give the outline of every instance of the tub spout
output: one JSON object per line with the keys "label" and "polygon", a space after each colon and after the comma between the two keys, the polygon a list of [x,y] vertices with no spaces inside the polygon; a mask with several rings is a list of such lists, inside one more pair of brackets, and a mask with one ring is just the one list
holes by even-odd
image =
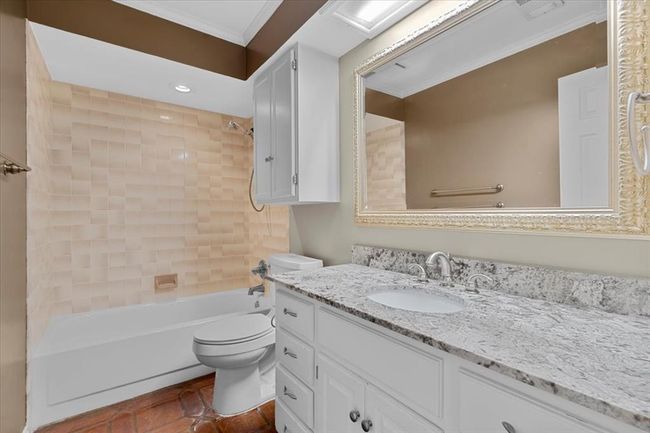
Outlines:
{"label": "tub spout", "polygon": [[263,294],[265,291],[265,289],[264,284],[259,284],[259,285],[252,287],[251,286],[248,290],[248,295],[252,295],[255,293],[259,293]]}

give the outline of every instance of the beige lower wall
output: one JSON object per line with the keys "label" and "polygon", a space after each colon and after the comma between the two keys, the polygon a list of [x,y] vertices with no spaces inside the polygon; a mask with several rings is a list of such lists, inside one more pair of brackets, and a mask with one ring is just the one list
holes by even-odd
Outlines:
{"label": "beige lower wall", "polygon": [[[26,410],[26,225],[26,174],[0,176],[0,433],[20,433],[24,427]],[[25,19],[25,2],[21,0],[0,0],[0,152],[21,163],[26,163]]]}
{"label": "beige lower wall", "polygon": [[[50,81],[36,44],[31,43],[29,49],[28,111],[30,115],[28,150],[30,161],[39,168],[28,181],[28,279],[29,337],[32,348],[51,317],[244,287],[259,283],[249,272],[253,264],[272,253],[288,251],[288,211],[286,207],[270,207],[260,214],[254,212],[249,203],[248,192],[253,146],[251,139],[239,131],[227,128],[230,119],[248,127],[251,120],[177,106],[68,84]],[[178,273],[178,289],[167,291],[154,291],[154,275]]]}
{"label": "beige lower wall", "polygon": [[373,40],[367,42],[353,50],[340,59],[340,129],[341,151],[341,203],[329,205],[294,206],[291,210],[291,251],[325,259],[326,264],[349,262],[351,245],[355,243],[428,251],[437,250],[447,250],[454,254],[502,260],[520,263],[528,263],[604,273],[650,277],[650,240],[519,234],[374,227],[355,226],[353,212],[353,160],[352,156],[353,134],[353,71],[356,66],[372,55],[389,46],[458,3],[450,0],[433,0],[405,19]]}

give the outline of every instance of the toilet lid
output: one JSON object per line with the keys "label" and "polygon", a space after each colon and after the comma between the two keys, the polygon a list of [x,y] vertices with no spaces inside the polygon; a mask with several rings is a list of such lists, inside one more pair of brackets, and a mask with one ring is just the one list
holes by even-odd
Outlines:
{"label": "toilet lid", "polygon": [[194,334],[194,341],[204,344],[229,344],[253,340],[267,334],[273,330],[270,318],[262,314],[245,314],[241,315],[229,316],[215,321],[205,326],[198,329]]}

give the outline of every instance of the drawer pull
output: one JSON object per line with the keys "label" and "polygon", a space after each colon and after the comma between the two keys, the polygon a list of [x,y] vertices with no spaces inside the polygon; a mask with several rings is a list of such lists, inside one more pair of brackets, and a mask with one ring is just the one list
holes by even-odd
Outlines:
{"label": "drawer pull", "polygon": [[295,312],[291,311],[286,308],[284,308],[283,311],[284,314],[296,318],[298,317],[298,314]]}
{"label": "drawer pull", "polygon": [[353,423],[355,423],[359,420],[360,416],[360,413],[357,409],[350,411],[349,415],[350,419]]}
{"label": "drawer pull", "polygon": [[297,400],[297,396],[294,393],[290,392],[286,386],[284,386],[283,394],[288,397],[294,400]]}
{"label": "drawer pull", "polygon": [[283,354],[292,358],[296,359],[298,358],[296,354],[292,352],[286,347],[284,347],[283,352]]}
{"label": "drawer pull", "polygon": [[366,419],[362,421],[361,425],[364,432],[369,432],[371,429],[373,425],[372,421],[370,419]]}
{"label": "drawer pull", "polygon": [[505,421],[503,421],[502,424],[507,433],[516,433],[516,429],[509,423]]}

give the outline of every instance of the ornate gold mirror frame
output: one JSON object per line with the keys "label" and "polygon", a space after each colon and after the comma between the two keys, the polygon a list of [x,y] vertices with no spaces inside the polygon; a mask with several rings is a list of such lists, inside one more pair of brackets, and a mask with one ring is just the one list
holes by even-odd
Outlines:
{"label": "ornate gold mirror frame", "polygon": [[[649,53],[648,36],[650,0],[618,0],[610,2],[608,10],[610,82],[611,120],[612,166],[610,172],[611,209],[552,209],[438,210],[377,211],[365,209],[365,172],[364,90],[363,76],[373,70],[497,2],[499,0],[470,0],[458,4],[456,8],[419,29],[393,45],[373,55],[355,69],[354,98],[354,168],[355,218],[356,224],[477,230],[529,232],[547,232],[604,235],[634,235],[646,237],[650,232],[650,178],[637,175],[632,162],[627,131],[627,96],[634,91],[648,91]],[[637,107],[636,120],[647,124],[648,112],[647,105]]]}

